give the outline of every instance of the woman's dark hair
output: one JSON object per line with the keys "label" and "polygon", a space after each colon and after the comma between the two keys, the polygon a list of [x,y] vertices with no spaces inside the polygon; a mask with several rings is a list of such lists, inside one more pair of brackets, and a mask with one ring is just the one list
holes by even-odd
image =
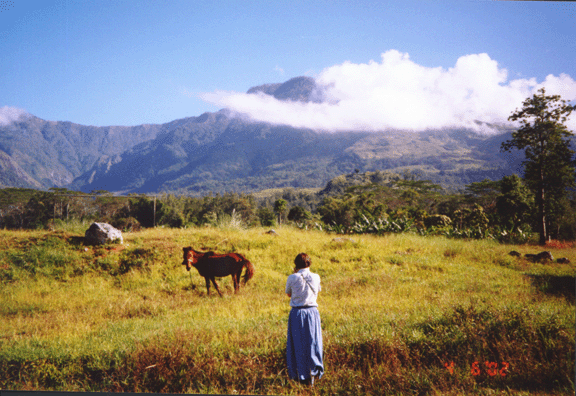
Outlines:
{"label": "woman's dark hair", "polygon": [[305,253],[301,253],[296,256],[294,262],[296,269],[301,269],[310,267],[311,263],[311,260],[309,256]]}

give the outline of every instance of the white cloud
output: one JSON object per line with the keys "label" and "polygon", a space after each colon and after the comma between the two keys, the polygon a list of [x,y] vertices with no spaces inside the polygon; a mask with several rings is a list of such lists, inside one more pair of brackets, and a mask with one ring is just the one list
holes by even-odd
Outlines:
{"label": "white cloud", "polygon": [[21,119],[21,117],[27,114],[27,112],[21,109],[12,107],[5,106],[0,109],[0,126],[4,126],[12,123]]}
{"label": "white cloud", "polygon": [[[476,128],[475,120],[491,123],[507,123],[507,119],[514,110],[521,107],[524,100],[536,92],[541,86],[545,86],[548,94],[558,94],[570,101],[576,99],[576,81],[565,73],[558,76],[549,75],[541,84],[533,78],[508,81],[508,72],[486,54],[473,54],[460,57],[454,66],[448,69],[423,67],[410,60],[409,55],[395,50],[390,50],[382,54],[380,62],[371,61],[364,64],[356,64],[349,62],[327,68],[315,77],[317,83],[325,88],[325,95],[328,101],[323,103],[309,103],[280,101],[269,95],[219,91],[199,95],[203,100],[248,116],[254,120],[329,131],[350,130],[368,130],[373,131],[391,129],[420,130],[448,127],[465,127]],[[570,120],[568,126],[576,129],[576,121]]]}
{"label": "white cloud", "polygon": [[275,71],[279,73],[279,75],[284,76],[285,72],[284,69],[277,65],[276,65],[274,69]]}

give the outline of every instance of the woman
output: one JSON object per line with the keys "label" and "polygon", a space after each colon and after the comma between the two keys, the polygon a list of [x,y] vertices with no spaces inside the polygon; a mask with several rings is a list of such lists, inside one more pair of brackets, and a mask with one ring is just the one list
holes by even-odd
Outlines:
{"label": "woman", "polygon": [[287,346],[287,361],[289,378],[313,385],[315,377],[321,378],[324,372],[321,322],[316,300],[318,293],[321,289],[319,275],[310,271],[311,259],[306,253],[300,253],[296,257],[294,262],[295,266],[294,273],[288,277],[286,285],[286,293],[290,298],[291,309],[288,321]]}

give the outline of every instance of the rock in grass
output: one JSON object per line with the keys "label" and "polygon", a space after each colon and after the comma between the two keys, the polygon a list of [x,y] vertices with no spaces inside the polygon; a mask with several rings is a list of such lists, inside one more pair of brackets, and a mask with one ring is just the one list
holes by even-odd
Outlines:
{"label": "rock in grass", "polygon": [[349,242],[352,243],[356,243],[356,241],[354,239],[348,238],[337,237],[332,239],[333,242],[341,243],[345,243]]}
{"label": "rock in grass", "polygon": [[533,262],[540,262],[553,261],[554,259],[550,251],[544,251],[537,254],[526,254],[524,257]]}
{"label": "rock in grass", "polygon": [[85,233],[85,243],[90,244],[97,245],[104,244],[108,242],[116,242],[123,243],[122,232],[107,223],[98,223],[96,222],[91,224],[89,228]]}

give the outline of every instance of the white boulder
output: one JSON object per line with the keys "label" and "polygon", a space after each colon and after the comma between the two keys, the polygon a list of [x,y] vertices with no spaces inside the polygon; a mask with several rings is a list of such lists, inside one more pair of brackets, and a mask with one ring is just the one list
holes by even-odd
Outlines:
{"label": "white boulder", "polygon": [[113,242],[118,240],[122,245],[123,241],[123,237],[121,231],[115,228],[107,223],[98,223],[96,222],[91,224],[89,228],[85,233],[85,242],[89,244],[104,244],[108,242]]}

